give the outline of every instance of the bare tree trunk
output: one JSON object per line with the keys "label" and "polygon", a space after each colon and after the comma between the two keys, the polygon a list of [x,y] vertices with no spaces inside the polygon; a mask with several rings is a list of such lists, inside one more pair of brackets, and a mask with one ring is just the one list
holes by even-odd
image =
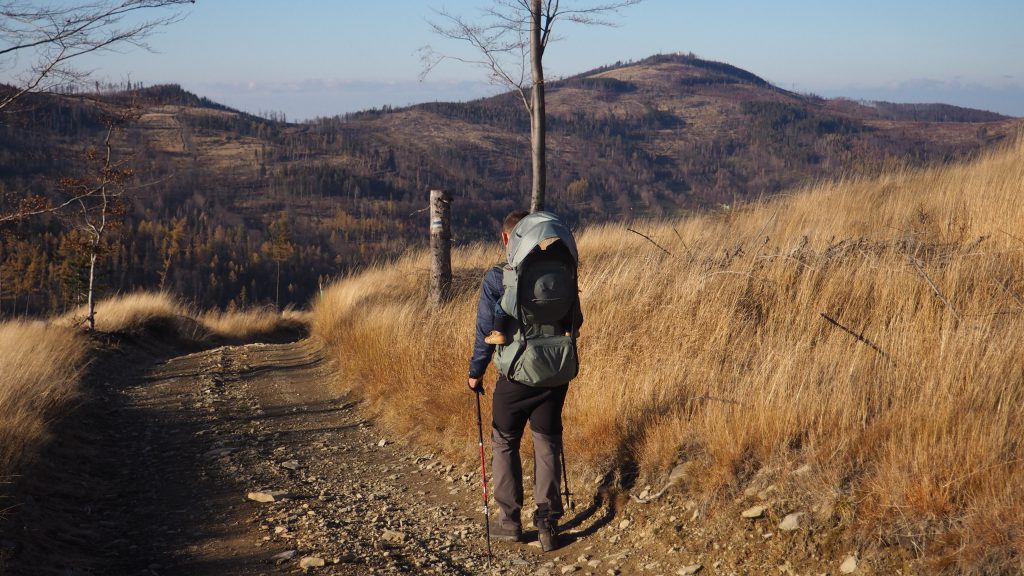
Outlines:
{"label": "bare tree trunk", "polygon": [[[543,58],[556,20],[586,25],[615,25],[603,17],[616,14],[620,9],[637,4],[643,0],[607,0],[592,3],[589,7],[558,0],[491,0],[492,7],[483,11],[485,15],[481,22],[473,22],[443,10],[437,12],[449,25],[430,23],[434,33],[444,38],[467,43],[479,52],[480,59],[467,59],[435,52],[428,46],[420,51],[425,66],[424,75],[441,62],[448,59],[473,63],[487,69],[492,79],[511,88],[519,95],[530,114],[531,128],[531,158],[532,164],[531,211],[540,211],[546,209],[546,121]],[[528,59],[522,31],[526,11],[530,19]],[[528,90],[525,79],[525,69],[527,58],[530,66],[532,83]]]}
{"label": "bare tree trunk", "polygon": [[532,72],[531,111],[531,153],[533,174],[532,183],[530,212],[545,210],[546,166],[546,137],[544,80],[542,60],[544,47],[542,41],[541,21],[542,15],[542,0],[531,0],[530,56]]}
{"label": "bare tree trunk", "polygon": [[452,281],[451,260],[451,239],[450,216],[451,196],[444,190],[430,190],[430,244],[432,259],[430,282],[429,304],[435,308],[448,299],[450,295]]}
{"label": "bare tree trunk", "polygon": [[88,290],[88,316],[89,330],[91,331],[95,330],[95,306],[94,289],[95,265],[97,257],[94,250],[90,255],[89,281]]}

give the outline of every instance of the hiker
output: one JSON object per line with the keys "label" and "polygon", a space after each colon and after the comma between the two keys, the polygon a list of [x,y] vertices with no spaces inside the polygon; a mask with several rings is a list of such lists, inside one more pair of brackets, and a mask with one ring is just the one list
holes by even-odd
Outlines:
{"label": "hiker", "polygon": [[495,265],[483,277],[477,313],[474,349],[469,369],[468,387],[475,392],[484,393],[482,379],[496,347],[486,341],[495,329],[496,312],[500,307],[507,315],[502,333],[506,344],[498,345],[495,361],[498,372],[492,403],[493,496],[499,508],[499,520],[489,534],[495,538],[522,542],[523,475],[519,446],[528,420],[531,427],[535,454],[534,497],[537,507],[533,520],[542,549],[547,552],[558,547],[558,521],[563,513],[560,490],[562,437],[562,409],[570,381],[579,372],[575,340],[582,322],[576,279],[577,251],[571,232],[555,215],[545,212],[529,213],[521,211],[509,214],[504,221],[501,236],[508,258],[508,265]]}

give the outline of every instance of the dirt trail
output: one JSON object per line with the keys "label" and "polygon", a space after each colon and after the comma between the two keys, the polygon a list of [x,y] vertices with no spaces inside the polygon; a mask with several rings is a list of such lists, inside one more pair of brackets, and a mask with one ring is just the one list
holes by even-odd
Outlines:
{"label": "dirt trail", "polygon": [[[576,516],[568,531],[569,545],[553,554],[542,554],[536,544],[495,543],[496,557],[490,571],[484,559],[478,469],[459,468],[394,442],[361,416],[353,399],[329,387],[331,366],[315,338],[288,343],[228,346],[160,360],[161,352],[124,351],[120,345],[96,374],[106,374],[67,429],[77,440],[57,443],[48,453],[25,504],[14,516],[17,551],[7,567],[10,574],[88,574],[211,575],[296,573],[303,562],[325,565],[309,569],[314,574],[511,574],[560,573],[571,565],[582,573],[615,573],[627,557],[593,534],[606,528],[612,511],[596,504]],[[249,493],[275,494],[274,502],[253,502]]]}

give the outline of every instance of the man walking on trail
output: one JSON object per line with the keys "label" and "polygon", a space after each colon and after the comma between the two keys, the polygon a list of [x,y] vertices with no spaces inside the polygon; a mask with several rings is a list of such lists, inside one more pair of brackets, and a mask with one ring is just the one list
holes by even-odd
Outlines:
{"label": "man walking on trail", "polygon": [[[570,231],[552,213],[516,211],[505,218],[501,235],[503,244],[508,249],[510,266],[499,265],[487,270],[483,279],[477,313],[474,350],[469,369],[468,387],[475,392],[484,393],[482,378],[496,348],[484,341],[495,328],[495,308],[501,303],[512,318],[516,318],[515,310],[526,311],[518,318],[516,335],[508,346],[499,346],[496,364],[499,370],[492,403],[493,494],[499,509],[499,520],[491,530],[491,537],[522,542],[523,474],[519,447],[528,420],[531,427],[535,455],[534,496],[537,507],[533,520],[542,549],[547,552],[558,547],[557,523],[563,512],[560,492],[562,436],[562,409],[570,381],[578,370],[575,346],[576,333],[582,322],[575,277],[576,247]],[[568,302],[557,314],[566,315],[557,322],[548,319],[545,331],[535,330],[530,322],[543,320],[543,313],[530,315],[527,303],[507,300],[516,293],[527,294],[508,279],[513,264],[538,262],[542,250],[571,256],[571,276],[566,283],[559,279],[566,277],[548,272],[548,289],[555,283]],[[531,353],[530,346],[538,346],[537,342],[548,343],[548,352],[562,344],[566,361],[555,367],[537,366],[547,361]],[[548,226],[534,244],[521,240],[539,227]],[[528,375],[518,369],[531,361],[533,365]],[[516,248],[521,254],[513,260]]]}

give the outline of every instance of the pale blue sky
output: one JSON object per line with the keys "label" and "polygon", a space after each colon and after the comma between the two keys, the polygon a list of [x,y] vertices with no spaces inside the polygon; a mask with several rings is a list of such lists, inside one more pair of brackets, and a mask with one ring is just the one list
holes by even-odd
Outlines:
{"label": "pale blue sky", "polygon": [[[689,52],[742,67],[782,87],[824,95],[907,101],[941,101],[1024,116],[1024,0],[867,0],[838,2],[827,0],[649,0],[621,12],[619,28],[587,28],[565,23],[555,31],[564,39],[550,47],[546,62],[549,77],[569,75],[620,60],[637,60],[656,53]],[[184,20],[164,30],[150,41],[156,54],[137,50],[124,54],[104,54],[86,63],[100,78],[155,83],[177,82],[201,95],[249,111],[284,111],[291,120],[334,114],[387,104],[402,105],[428,100],[468,99],[495,92],[479,69],[453,63],[442,65],[422,84],[417,81],[421,66],[417,50],[426,43],[451,53],[462,48],[432,36],[426,22],[435,7],[472,16],[488,0],[287,0],[197,0]]]}

